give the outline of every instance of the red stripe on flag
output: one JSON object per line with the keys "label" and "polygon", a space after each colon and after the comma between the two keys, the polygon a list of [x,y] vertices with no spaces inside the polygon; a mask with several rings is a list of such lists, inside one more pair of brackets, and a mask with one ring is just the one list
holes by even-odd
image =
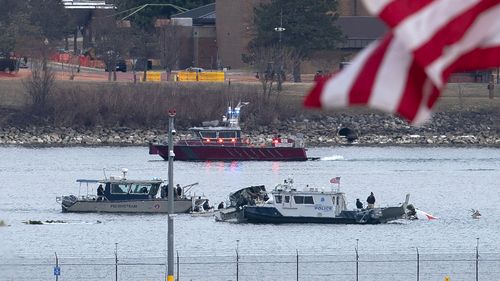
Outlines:
{"label": "red stripe on flag", "polygon": [[496,67],[500,65],[500,43],[499,46],[481,49],[475,49],[463,55],[457,60],[453,64],[449,65],[443,73],[443,81],[447,81],[451,73],[455,72],[475,70],[480,69],[484,69]]}
{"label": "red stripe on flag", "polygon": [[411,66],[408,73],[407,77],[406,86],[398,108],[397,113],[408,120],[413,121],[417,114],[421,105],[423,97],[423,86],[427,78],[427,76],[423,70],[423,69],[419,67],[417,63],[414,61]]}
{"label": "red stripe on flag", "polygon": [[[414,0],[396,0],[387,4],[378,15],[383,21],[391,27],[393,27],[397,25],[408,17],[417,12],[435,0],[422,0],[418,1]],[[367,0],[372,1],[374,0]]]}
{"label": "red stripe on flag", "polygon": [[353,105],[360,104],[364,104],[368,103],[373,87],[375,81],[377,76],[377,72],[384,58],[385,53],[393,38],[392,34],[388,34],[374,51],[368,59],[365,64],[362,70],[358,74],[349,94],[349,104]]}
{"label": "red stripe on flag", "polygon": [[325,83],[330,80],[331,77],[321,77],[315,84],[313,88],[306,97],[303,103],[305,107],[320,108],[322,107],[321,100],[321,96],[324,89]]}
{"label": "red stripe on flag", "polygon": [[414,55],[416,59],[424,68],[430,64],[435,60],[442,55],[446,47],[459,41],[467,31],[468,29],[474,22],[480,14],[498,4],[498,0],[483,0],[471,8],[466,10],[461,14],[457,16],[445,25],[430,38],[426,43],[414,50]]}

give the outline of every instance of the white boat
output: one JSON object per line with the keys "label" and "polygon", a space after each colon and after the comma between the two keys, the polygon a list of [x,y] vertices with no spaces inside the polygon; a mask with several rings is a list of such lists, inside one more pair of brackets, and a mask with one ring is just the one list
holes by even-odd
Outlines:
{"label": "white boat", "polygon": [[[158,191],[166,188],[165,181],[159,178],[155,178],[150,180],[142,180],[126,179],[127,170],[124,168],[122,177],[110,177],[102,180],[78,179],[77,181],[80,185],[79,194],[81,193],[82,186],[86,186],[87,191],[85,195],[71,195],[57,197],[56,201],[61,204],[62,212],[92,212],[115,213],[168,213],[168,197],[163,190],[158,197]],[[195,206],[203,203],[206,199],[199,196],[190,196],[186,194],[188,189],[194,185],[183,187],[179,196],[176,192],[174,199],[174,213],[187,213]],[[97,184],[102,187],[102,194],[97,195]],[[96,190],[96,194],[88,191]]]}
{"label": "white boat", "polygon": [[215,218],[220,221],[229,221],[234,220],[238,222],[259,223],[317,223],[340,224],[377,224],[399,219],[405,217],[405,210],[410,196],[408,194],[405,202],[399,206],[391,207],[364,209],[358,209],[348,210],[347,207],[345,194],[337,189],[330,188],[328,189],[315,187],[305,186],[302,190],[298,190],[293,184],[293,179],[286,179],[283,184],[278,184],[270,193],[270,198],[265,202],[259,202],[243,204],[232,204],[233,206],[222,212]]}

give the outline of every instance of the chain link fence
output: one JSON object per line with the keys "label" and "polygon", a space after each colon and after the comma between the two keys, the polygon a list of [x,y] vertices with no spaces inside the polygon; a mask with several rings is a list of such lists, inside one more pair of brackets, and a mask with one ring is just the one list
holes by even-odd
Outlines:
{"label": "chain link fence", "polygon": [[[293,254],[280,255],[271,253],[254,255],[235,251],[232,255],[184,255],[177,253],[175,263],[175,277],[177,281],[239,280],[331,280],[354,281],[367,280],[371,281],[402,280],[443,280],[448,276],[450,281],[459,280],[500,280],[500,253],[457,252],[453,253],[420,253],[415,249],[409,252],[395,253],[372,253],[360,252],[333,254],[302,254],[298,251]],[[114,257],[59,257],[57,262],[61,273],[56,277],[54,268],[56,264],[56,258],[0,258],[0,281],[31,280],[125,280],[166,280],[166,256],[159,257],[123,256],[119,254]]]}

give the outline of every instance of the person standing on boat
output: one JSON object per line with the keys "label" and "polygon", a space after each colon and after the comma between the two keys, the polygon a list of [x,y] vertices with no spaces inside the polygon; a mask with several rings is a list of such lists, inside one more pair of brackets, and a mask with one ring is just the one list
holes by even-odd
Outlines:
{"label": "person standing on boat", "polygon": [[219,210],[224,208],[224,202],[223,201],[219,203],[218,208]]}
{"label": "person standing on boat", "polygon": [[373,192],[371,192],[369,197],[367,198],[368,208],[368,209],[372,209],[374,208],[375,200],[376,202]]}
{"label": "person standing on boat", "polygon": [[182,194],[182,188],[179,183],[178,185],[177,183],[176,187],[176,191],[178,199],[179,198],[181,198]]}
{"label": "person standing on boat", "polygon": [[162,186],[161,187],[161,198],[166,198],[168,195],[168,186],[164,185]]}
{"label": "person standing on boat", "polygon": [[102,184],[100,184],[97,189],[97,201],[103,201],[104,197],[104,190],[102,186]]}
{"label": "person standing on boat", "polygon": [[362,208],[363,210],[363,204],[358,197],[356,200],[356,205],[357,209],[361,210]]}
{"label": "person standing on boat", "polygon": [[214,207],[210,207],[208,198],[203,204],[203,208],[206,212],[207,211],[213,208]]}

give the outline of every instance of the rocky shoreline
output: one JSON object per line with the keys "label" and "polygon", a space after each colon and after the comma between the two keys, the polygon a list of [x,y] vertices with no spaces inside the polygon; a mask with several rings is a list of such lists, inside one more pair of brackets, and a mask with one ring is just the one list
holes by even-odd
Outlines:
{"label": "rocky shoreline", "polygon": [[[374,146],[475,146],[500,147],[500,124],[495,116],[483,114],[474,114],[468,116],[445,113],[435,115],[432,122],[422,127],[412,127],[405,122],[397,118],[382,114],[368,114],[351,116],[342,114],[331,116],[317,120],[290,120],[267,126],[257,126],[247,131],[242,123],[243,131],[253,144],[269,144],[275,135],[294,138],[302,134],[307,147],[314,147],[344,145],[349,143],[345,137],[338,135],[338,129],[348,127],[355,131],[358,138],[353,142],[359,145]],[[75,128],[43,126],[22,128],[14,127],[5,127],[0,129],[0,146],[22,146],[35,147],[58,146],[145,146],[152,142],[164,142],[166,135],[166,129],[136,129],[119,127],[115,128],[94,127],[90,128]],[[179,129],[175,139],[190,138],[189,133]]]}

